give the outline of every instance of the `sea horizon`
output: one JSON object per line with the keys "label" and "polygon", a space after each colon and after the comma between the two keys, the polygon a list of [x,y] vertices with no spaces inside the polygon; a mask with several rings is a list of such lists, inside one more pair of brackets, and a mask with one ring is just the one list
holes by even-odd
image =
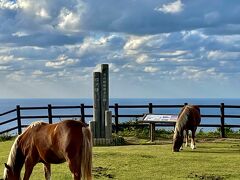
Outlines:
{"label": "sea horizon", "polygon": [[[219,105],[224,102],[227,105],[240,105],[240,98],[109,98],[109,105],[114,105],[116,102],[120,105],[148,105],[150,102],[154,105],[182,105],[185,103],[199,105]],[[16,105],[20,105],[22,107],[47,107],[49,103],[53,106],[77,106],[81,104],[88,105],[93,105],[93,98],[0,98],[0,114],[5,112],[16,108]],[[119,114],[141,114],[148,113],[148,108],[140,108],[136,109],[124,108],[119,109]],[[158,114],[178,114],[181,108],[153,108],[153,113]],[[220,108],[201,108],[201,114],[208,115],[220,115]],[[79,109],[54,109],[53,112],[55,114],[78,114],[80,113]],[[21,115],[47,115],[47,110],[32,110],[30,111],[25,111],[21,112]],[[202,124],[220,124],[220,118],[202,118]],[[232,109],[225,108],[225,114],[236,115],[240,115],[240,109],[236,108]],[[240,124],[240,119],[236,118],[225,118],[225,124]],[[136,118],[119,118],[119,123],[124,122],[132,120],[136,120]],[[94,111],[90,108],[85,110],[85,114],[91,115]],[[0,115],[0,123],[9,119],[6,116],[2,117]],[[212,130],[216,128],[204,128],[204,130]],[[86,121],[89,122],[93,118],[86,118]],[[16,113],[12,113],[12,117],[16,117]],[[59,121],[59,119],[54,119],[53,122]],[[34,120],[25,121],[29,123]],[[0,127],[0,130],[6,128]],[[113,112],[114,115],[114,110],[110,108]]]}
{"label": "sea horizon", "polygon": [[[240,106],[240,98],[128,98],[110,97],[109,100],[109,104],[112,105],[116,103],[123,104],[121,103],[140,104],[152,103],[155,104],[164,104],[168,105],[173,103],[174,104],[182,104],[186,103],[193,104],[199,104],[197,105],[204,104],[214,104],[225,103],[231,105],[235,105],[239,104]],[[17,105],[25,106],[33,105],[49,105],[47,104],[65,105],[62,103],[66,103],[68,104],[72,102],[74,104],[72,105],[81,104],[92,105],[93,103],[93,98],[89,98],[87,97],[85,98],[0,98],[0,113],[2,113],[1,109],[2,110],[6,110],[7,109],[3,107],[9,107],[10,103],[13,108]]]}

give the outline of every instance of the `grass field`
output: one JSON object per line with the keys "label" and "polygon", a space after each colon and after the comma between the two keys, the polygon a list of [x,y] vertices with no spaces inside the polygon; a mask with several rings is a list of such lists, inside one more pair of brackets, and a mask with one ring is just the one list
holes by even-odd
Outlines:
{"label": "grass field", "polygon": [[[223,179],[236,180],[240,178],[240,140],[226,139],[219,139],[209,142],[198,142],[196,151],[186,147],[183,151],[174,154],[171,150],[171,144],[168,142],[157,145],[134,145],[122,146],[100,147],[94,147],[93,152],[93,169],[94,179],[108,179],[131,180],[137,180],[142,179],[146,180],[150,179],[155,180],[172,180],[176,179],[179,180],[198,179],[219,180]],[[58,180],[71,179],[71,175],[66,163],[59,165],[52,165],[52,180]],[[6,160],[13,141],[8,141],[4,142],[0,142],[0,177],[2,177],[4,165],[3,164]],[[35,167],[31,180],[39,180],[44,179],[41,163]]]}

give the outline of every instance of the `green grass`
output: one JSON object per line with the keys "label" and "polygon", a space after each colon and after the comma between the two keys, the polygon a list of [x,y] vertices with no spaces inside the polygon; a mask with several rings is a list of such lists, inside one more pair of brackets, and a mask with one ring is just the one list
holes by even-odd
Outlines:
{"label": "green grass", "polygon": [[[173,153],[171,150],[171,145],[169,141],[159,145],[134,145],[122,146],[100,147],[94,147],[93,152],[94,179],[108,179],[131,180],[143,180],[147,179],[166,180],[171,180],[175,179],[179,180],[198,179],[225,179],[234,180],[239,179],[240,175],[240,140],[223,139],[219,139],[209,142],[197,142],[197,149],[193,150],[189,148],[184,148],[184,150],[178,153]],[[52,180],[65,179],[71,179],[71,175],[66,163],[59,165],[52,165]],[[13,141],[8,141],[4,142],[0,142],[0,177],[2,176],[3,170],[3,164],[6,160]],[[43,176],[42,165],[40,164],[35,167],[31,180],[44,179]]]}

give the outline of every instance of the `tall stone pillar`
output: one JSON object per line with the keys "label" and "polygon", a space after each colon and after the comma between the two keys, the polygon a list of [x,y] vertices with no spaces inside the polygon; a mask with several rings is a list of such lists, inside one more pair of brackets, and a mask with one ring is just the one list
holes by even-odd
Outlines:
{"label": "tall stone pillar", "polygon": [[109,71],[108,64],[102,64],[101,67],[101,133],[100,133],[102,138],[106,137],[105,136],[105,111],[109,110]]}
{"label": "tall stone pillar", "polygon": [[[109,69],[108,64],[102,64],[101,67],[101,72],[94,72],[93,75],[93,90],[94,103],[93,112],[93,121],[95,122],[90,122],[91,129],[93,133],[94,142],[95,146],[97,144],[105,145],[103,144],[109,144],[110,141],[111,143],[111,136],[109,135],[112,131],[112,125],[109,121],[111,121],[111,117],[107,117],[108,121],[106,122],[106,116],[108,116],[109,116],[109,113],[104,113],[109,111]],[[107,132],[107,136],[109,137],[106,137],[106,131]]]}
{"label": "tall stone pillar", "polygon": [[101,96],[101,73],[99,72],[94,72],[93,75],[93,86],[94,92],[93,97],[94,95],[93,110],[93,118],[95,122],[95,123],[94,131],[96,133],[92,135],[96,138],[100,138],[101,136],[100,130],[101,128]]}

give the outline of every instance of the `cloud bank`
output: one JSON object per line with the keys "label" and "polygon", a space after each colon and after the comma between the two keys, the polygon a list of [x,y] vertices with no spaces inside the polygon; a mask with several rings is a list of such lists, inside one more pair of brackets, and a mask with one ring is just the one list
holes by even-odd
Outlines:
{"label": "cloud bank", "polygon": [[[102,63],[109,63],[111,72],[111,96],[118,97],[239,97],[236,82],[239,82],[240,67],[240,6],[237,0],[228,1],[222,0],[214,0],[210,1],[204,0],[195,1],[179,0],[126,0],[119,1],[109,0],[100,1],[92,0],[71,0],[67,1],[61,0],[43,1],[27,0],[0,0],[0,79],[3,85],[1,97],[91,97],[92,79],[92,72]],[[123,88],[129,88],[129,94],[124,94]],[[216,94],[216,86],[220,88]],[[39,89],[45,89],[38,93]],[[19,90],[9,90],[14,88]]]}

